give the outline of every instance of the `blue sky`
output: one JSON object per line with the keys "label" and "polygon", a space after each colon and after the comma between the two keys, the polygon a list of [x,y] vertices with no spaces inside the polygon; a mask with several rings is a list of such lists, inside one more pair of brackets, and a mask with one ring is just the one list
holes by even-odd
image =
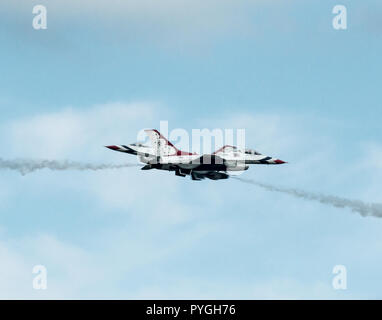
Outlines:
{"label": "blue sky", "polygon": [[[247,146],[287,161],[288,165],[273,167],[251,167],[244,176],[272,184],[373,202],[382,202],[380,191],[382,171],[380,63],[382,27],[381,23],[382,5],[377,1],[216,1],[81,1],[71,1],[44,1],[2,1],[1,6],[0,94],[2,158],[70,159],[98,163],[131,161],[128,156],[105,149],[103,145],[135,142],[139,129],[158,127],[161,120],[168,120],[170,129],[219,128],[245,128]],[[235,180],[193,182],[165,172],[144,172],[134,168],[96,172],[63,172],[41,171],[22,176],[15,172],[1,171],[0,187],[0,298],[261,298],[326,298],[330,299],[381,298],[381,219],[364,218],[353,212],[270,192]],[[48,290],[32,290],[32,267],[39,264],[46,265],[48,272]],[[332,28],[332,8],[338,4],[346,5],[348,13],[348,30],[338,31]],[[48,11],[48,29],[37,31],[32,28],[33,4],[45,4]],[[339,264],[347,266],[348,290],[332,289],[333,267]]]}

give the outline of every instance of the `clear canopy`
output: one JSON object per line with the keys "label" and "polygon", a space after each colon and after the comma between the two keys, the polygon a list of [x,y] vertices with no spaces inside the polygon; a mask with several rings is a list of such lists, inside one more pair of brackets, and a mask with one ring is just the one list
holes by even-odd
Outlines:
{"label": "clear canopy", "polygon": [[247,154],[256,155],[260,155],[262,154],[257,151],[252,149],[245,149],[245,153]]}

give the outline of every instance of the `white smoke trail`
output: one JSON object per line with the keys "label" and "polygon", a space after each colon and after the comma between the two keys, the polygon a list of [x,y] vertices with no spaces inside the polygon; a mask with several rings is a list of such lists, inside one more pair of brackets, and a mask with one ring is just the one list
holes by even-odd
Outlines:
{"label": "white smoke trail", "polygon": [[349,208],[353,211],[358,213],[364,217],[369,216],[378,217],[382,217],[382,204],[378,203],[366,203],[362,201],[358,200],[354,200],[333,196],[320,194],[316,194],[300,190],[289,188],[284,188],[258,182],[250,179],[246,179],[238,177],[232,177],[245,183],[256,185],[267,190],[289,194],[296,197],[301,198],[308,200],[318,201],[318,202],[331,205],[335,207],[342,208]]}
{"label": "white smoke trail", "polygon": [[125,164],[94,164],[74,161],[66,160],[61,161],[53,160],[39,160],[23,159],[5,160],[0,157],[0,169],[5,169],[14,170],[19,172],[23,175],[30,173],[37,170],[46,169],[62,171],[65,170],[78,170],[82,171],[87,170],[93,170],[116,169],[130,167],[141,166],[138,164],[133,164],[129,163]]}

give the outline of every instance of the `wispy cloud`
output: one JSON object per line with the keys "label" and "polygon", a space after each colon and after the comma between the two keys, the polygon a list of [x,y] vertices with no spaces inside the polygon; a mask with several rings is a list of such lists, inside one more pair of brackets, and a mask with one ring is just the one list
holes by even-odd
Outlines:
{"label": "wispy cloud", "polygon": [[3,123],[1,129],[2,134],[1,141],[6,151],[7,157],[34,158],[43,158],[56,160],[66,158],[72,159],[78,157],[82,159],[92,160],[107,155],[111,156],[103,146],[113,144],[122,144],[128,141],[134,141],[137,137],[137,132],[143,128],[151,126],[157,119],[155,104],[148,102],[118,103],[119,102],[93,106],[89,108],[83,108],[67,107],[54,112],[43,113]]}
{"label": "wispy cloud", "polygon": [[[190,254],[207,263],[211,271],[220,262],[210,257],[212,251],[222,250],[222,241],[239,259],[242,251],[252,249],[257,261],[247,256],[237,270],[250,263],[250,268],[268,267],[268,262],[258,261],[258,256],[266,260],[271,249],[278,263],[284,246],[278,246],[279,239],[266,227],[281,223],[275,219],[281,218],[279,205],[288,206],[291,202],[284,200],[276,206],[273,193],[254,192],[232,181],[213,182],[205,181],[198,184],[189,180],[175,177],[165,172],[144,172],[133,168],[94,172],[60,172],[40,171],[23,177],[3,171],[10,199],[19,199],[20,194],[29,198],[27,215],[47,225],[40,227],[24,226],[29,234],[18,241],[2,242],[4,258],[13,263],[3,267],[1,274],[20,281],[5,283],[1,290],[15,289],[8,297],[37,297],[30,289],[32,264],[46,264],[57,286],[46,293],[44,297],[84,297],[135,298],[176,297],[229,298],[229,294],[218,296],[229,286],[213,280],[205,280],[211,273],[195,271],[190,275],[195,279],[191,284],[184,280]],[[34,158],[65,159],[93,165],[100,163],[122,163],[131,161],[128,155],[107,150],[103,145],[132,142],[142,127],[156,127],[163,118],[157,114],[153,103],[112,103],[79,110],[74,107],[3,123],[1,140],[5,147],[2,154],[3,159],[22,157]],[[249,180],[254,175],[267,179],[267,186],[277,179],[283,179],[283,183],[297,185],[313,185],[325,175],[328,185],[333,181],[341,183],[343,176],[335,177],[328,174],[328,167],[324,160],[333,149],[324,136],[316,141],[311,139],[309,120],[306,127],[295,125],[304,121],[272,114],[226,115],[214,122],[214,126],[248,128],[250,137],[249,145],[278,156],[285,156],[288,162],[293,155],[314,152],[314,160],[307,158],[279,167],[253,167],[242,177]],[[318,279],[307,281],[280,276],[277,269],[272,277],[260,271],[245,273],[257,283],[249,284],[238,279],[236,290],[245,298],[334,297],[330,287]],[[138,280],[155,267],[161,276],[169,279],[169,272],[183,283],[185,290],[150,279],[143,283]],[[60,239],[54,231],[57,226],[51,212],[63,212],[62,228],[70,230],[70,236]],[[112,281],[97,282],[97,274],[111,272]],[[310,219],[322,216],[321,208],[312,205]],[[73,219],[95,224],[86,232],[80,223],[73,225]],[[362,189],[364,185],[354,185],[343,191],[352,194]],[[73,210],[77,200],[86,204],[86,209]],[[41,206],[48,197],[54,199],[53,205]],[[227,267],[216,278],[227,279]],[[204,293],[199,290],[200,283],[208,283]],[[320,163],[314,172],[309,169],[313,163]],[[302,200],[292,206],[306,208]],[[302,220],[299,225],[310,226],[311,221]],[[17,295],[17,289],[24,286],[26,291]],[[346,168],[347,175],[353,173],[349,164]],[[181,264],[171,269],[170,265],[176,261]],[[266,215],[253,215],[254,210],[259,213],[266,211]],[[234,216],[231,208],[240,208]],[[49,236],[39,234],[42,228]],[[292,228],[283,224],[288,221],[283,220],[282,228]],[[51,224],[46,222],[48,211]],[[286,231],[281,237],[291,235]],[[244,249],[234,252],[239,246]],[[309,255],[309,244],[305,253]],[[75,282],[74,289],[69,285]]]}
{"label": "wispy cloud", "polygon": [[[95,31],[94,36],[103,38],[105,40],[116,39],[120,41],[136,41],[138,37],[141,41],[147,42],[162,46],[186,45],[189,49],[200,44],[208,45],[230,35],[241,36],[253,35],[259,32],[260,28],[256,28],[256,21],[263,18],[257,11],[258,8],[270,8],[269,13],[276,14],[271,25],[278,23],[287,17],[280,15],[279,6],[284,5],[278,0],[277,5],[264,0],[247,1],[217,0],[204,1],[200,0],[185,0],[181,1],[171,0],[154,1],[148,0],[133,0],[129,1],[111,0],[99,0],[95,1],[87,0],[79,2],[72,0],[58,0],[54,2],[42,0],[38,4],[46,5],[49,17],[48,34],[54,29],[55,36],[60,36],[69,28],[77,28],[81,29],[83,25]],[[10,11],[16,11],[18,15],[25,14],[25,9],[32,6],[31,2],[26,0],[19,1],[16,6],[15,1],[6,0],[3,4]],[[24,29],[17,27],[20,33]],[[53,37],[51,43],[55,43]],[[257,18],[252,17],[255,13]]]}

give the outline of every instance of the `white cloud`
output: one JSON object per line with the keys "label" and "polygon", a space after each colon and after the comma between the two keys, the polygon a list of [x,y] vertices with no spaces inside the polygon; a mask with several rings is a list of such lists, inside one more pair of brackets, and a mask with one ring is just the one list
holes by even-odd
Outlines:
{"label": "white cloud", "polygon": [[[141,268],[146,268],[151,265],[157,265],[179,253],[189,247],[199,243],[203,237],[217,227],[208,225],[191,227],[182,231],[182,237],[176,242],[156,223],[156,227],[146,225],[146,230],[141,229],[137,230],[116,227],[112,231],[96,235],[102,238],[101,244],[86,250],[79,245],[60,240],[55,236],[46,234],[22,237],[16,239],[9,237],[6,241],[4,235],[0,240],[0,295],[0,299],[69,299],[92,298],[121,298],[134,297],[140,289],[139,273]],[[47,270],[47,290],[35,290],[32,286],[32,282],[35,275],[31,271],[35,265],[44,265]],[[129,281],[124,288],[119,289],[121,281]]]}
{"label": "white cloud", "polygon": [[[24,158],[58,160],[70,159],[95,163],[137,163],[135,156],[114,152],[104,147],[105,145],[130,143],[136,141],[138,132],[146,127],[155,126],[157,117],[155,109],[156,103],[113,103],[95,106],[87,109],[66,108],[60,111],[34,116],[4,124],[2,130],[3,145],[7,145],[7,158]],[[165,172],[157,173],[140,171],[138,167],[117,170],[110,170],[94,173],[80,173],[81,180],[76,172],[67,172],[64,177],[60,176],[60,184],[78,192],[90,193],[95,201],[108,208],[128,210],[133,215],[144,215],[157,223],[166,221],[170,224],[182,222],[190,216],[190,210],[175,200],[169,205],[169,200],[176,199],[176,195],[179,191],[177,187],[178,180],[167,176]],[[27,176],[24,187],[28,188],[32,184],[39,184],[40,177],[34,174]],[[58,172],[45,176],[49,183],[55,185]],[[154,196],[151,210],[148,200]],[[164,180],[164,176],[170,178]]]}
{"label": "white cloud", "polygon": [[[63,110],[34,116],[4,124],[2,130],[2,143],[7,151],[7,157],[13,158],[17,157],[44,158],[59,160],[65,159],[95,162],[136,162],[135,157],[111,151],[103,147],[104,145],[129,143],[136,140],[136,133],[144,127],[157,127],[163,115],[163,105],[159,116],[156,111],[157,103],[112,103],[96,106],[86,109],[67,108]],[[269,182],[276,181],[288,181],[297,187],[313,185],[313,191],[324,191],[331,184],[335,185],[351,177],[355,169],[353,163],[338,163],[335,151],[336,144],[322,132],[317,136],[315,128],[311,125],[314,121],[319,128],[318,119],[300,116],[272,114],[227,114],[219,119],[206,119],[199,122],[200,127],[219,128],[246,129],[246,145],[268,155],[277,157],[289,162],[288,165],[273,167],[252,167],[245,175],[250,171],[256,172],[256,176]],[[134,207],[133,212],[145,212],[149,209],[148,202],[143,200],[155,196],[155,206],[146,214],[153,218],[158,211],[171,217],[168,221],[185,221],[192,215],[181,202],[172,200],[181,195],[179,188],[183,182],[175,177],[169,177],[168,172],[143,172],[134,167],[121,170],[110,170],[94,174],[81,173],[81,181],[69,174],[59,178],[62,184],[80,192],[92,194],[96,201],[110,208],[125,209]],[[326,184],[317,184],[322,178],[326,179]],[[53,172],[49,180],[54,183],[55,177]],[[216,193],[217,203],[222,196]],[[170,210],[158,210],[167,206]],[[301,176],[300,172],[310,173]],[[340,164],[341,171],[337,172]]]}
{"label": "white cloud", "polygon": [[[0,241],[0,256],[2,263],[0,267],[0,299],[55,299],[106,298],[149,299],[334,299],[367,298],[363,295],[359,295],[351,290],[345,292],[332,290],[330,275],[326,281],[311,279],[303,282],[291,277],[265,277],[260,280],[255,273],[240,280],[235,277],[236,281],[232,280],[233,275],[222,277],[210,277],[187,272],[190,276],[182,277],[178,274],[163,277],[163,269],[150,271],[159,278],[151,283],[143,279],[139,271],[150,266],[154,268],[167,260],[173,261],[173,257],[194,246],[200,246],[205,236],[211,233],[211,227],[217,232],[223,232],[221,226],[207,226],[184,230],[185,235],[179,243],[170,240],[160,240],[164,235],[160,232],[154,233],[146,231],[144,235],[139,231],[127,235],[123,229],[112,235],[105,244],[95,250],[85,250],[76,245],[63,242],[50,235],[24,237],[17,240]],[[41,263],[47,268],[48,290],[33,290],[32,285],[33,278],[32,267]],[[127,284],[123,288],[118,285],[127,280]]]}
{"label": "white cloud", "polygon": [[[341,291],[335,291],[331,286],[330,280],[327,283],[313,280],[306,283],[301,282],[292,278],[276,278],[263,280],[259,282],[257,281],[234,282],[226,281],[211,281],[207,283],[204,279],[196,278],[178,278],[160,286],[152,286],[144,287],[137,292],[135,296],[139,299],[265,299],[342,299],[350,299],[363,298],[358,296],[354,296],[351,292]],[[201,284],[199,287],[194,286],[195,282]]]}
{"label": "white cloud", "polygon": [[106,154],[102,146],[113,144],[121,144],[136,138],[136,132],[144,126],[152,123],[155,115],[155,105],[151,103],[113,103],[96,106],[89,109],[77,109],[69,107],[57,112],[43,114],[16,120],[10,123],[3,124],[2,132],[3,142],[7,147],[7,153],[15,157],[57,158],[74,157],[89,158]]}
{"label": "white cloud", "polygon": [[363,164],[370,167],[370,166],[377,170],[382,168],[382,145],[375,142],[370,142],[366,144],[365,143],[364,148],[365,157],[363,160]]}
{"label": "white cloud", "polygon": [[[59,241],[54,236],[42,235],[31,237],[24,237],[17,240],[13,239],[4,240],[0,240],[0,257],[2,262],[0,265],[0,298],[5,299],[55,299],[73,297],[77,297],[78,292],[84,291],[88,287],[96,284],[100,271],[97,264],[93,261],[91,256],[81,248]],[[33,280],[36,275],[32,273],[34,265],[44,265],[47,270],[47,290],[37,290],[33,288]]]}
{"label": "white cloud", "polygon": [[29,274],[33,270],[30,268],[28,273],[28,265],[25,260],[23,256],[13,251],[9,248],[7,243],[0,242],[0,298],[3,299],[19,298],[23,296],[28,290],[28,286],[32,287],[32,281],[30,276],[29,278]]}
{"label": "white cloud", "polygon": [[[3,264],[0,291],[3,297],[53,297],[74,298],[79,297],[182,298],[322,298],[343,297],[333,294],[328,284],[313,280],[306,282],[286,277],[264,277],[261,282],[237,282],[206,279],[197,273],[178,270],[176,276],[170,277],[163,266],[180,256],[184,264],[186,253],[200,257],[197,249],[216,239],[231,239],[235,245],[244,246],[250,242],[254,251],[275,244],[274,235],[261,230],[271,226],[276,233],[282,232],[288,217],[277,212],[284,208],[289,198],[280,196],[275,203],[273,195],[232,181],[194,183],[171,175],[167,172],[141,171],[136,168],[92,173],[64,172],[38,172],[16,179],[11,174],[5,177],[10,198],[18,201],[20,194],[27,195],[32,207],[45,200],[47,193],[55,199],[48,209],[64,207],[78,196],[83,202],[89,199],[96,213],[77,210],[73,214],[111,222],[108,226],[97,226],[84,236],[84,241],[61,240],[53,231],[41,235],[27,229],[25,236],[0,242],[0,258],[8,262]],[[8,145],[6,157],[65,158],[96,162],[111,161],[116,162],[131,161],[129,156],[102,148],[106,144],[130,143],[142,125],[156,127],[163,115],[156,115],[155,103],[111,103],[84,109],[68,108],[64,110],[33,116],[3,124],[1,140]],[[269,114],[248,114],[232,116],[228,114],[214,121],[214,127],[247,128],[247,143],[263,152],[279,156],[293,164],[274,168],[251,168],[245,175],[254,175],[269,182],[279,181],[310,187],[324,176],[326,185],[337,179],[341,182],[344,176],[331,174],[335,171],[322,164],[334,147],[323,134],[317,139],[308,121],[303,121],[298,117]],[[328,214],[319,207],[292,199],[288,219],[294,218],[307,228],[325,223],[321,219]],[[31,268],[36,264],[47,264],[50,275],[49,290],[45,293],[31,291]],[[170,279],[167,285],[153,279],[137,284],[138,278],[145,275],[140,271],[151,267],[157,268],[158,276]],[[249,234],[236,234],[236,228],[249,221],[262,223],[262,227],[250,226],[246,231],[260,233],[254,238]],[[289,159],[306,152],[312,155],[293,161]],[[350,162],[344,170],[347,177],[352,174]],[[351,230],[341,236],[347,239],[352,237]],[[207,119],[198,123],[207,126],[212,123]],[[272,220],[271,214],[277,214],[281,221]],[[347,190],[356,190],[363,187],[356,185]],[[100,279],[100,274],[107,274],[107,280]],[[189,281],[184,278],[188,273],[193,280]],[[329,160],[336,157],[336,153],[329,155]],[[256,220],[248,219],[252,215],[257,215]],[[314,172],[310,169],[312,164],[316,164]],[[126,280],[124,288],[118,285]]]}

